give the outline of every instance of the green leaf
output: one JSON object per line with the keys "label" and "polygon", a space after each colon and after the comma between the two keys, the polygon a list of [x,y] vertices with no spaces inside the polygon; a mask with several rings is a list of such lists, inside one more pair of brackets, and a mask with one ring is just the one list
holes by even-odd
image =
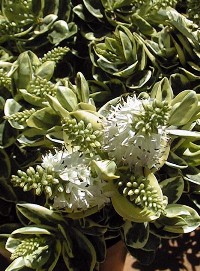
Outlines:
{"label": "green leaf", "polygon": [[37,107],[43,107],[44,105],[43,106],[44,99],[42,99],[42,98],[30,93],[25,89],[19,89],[19,93],[21,94],[25,101]]}
{"label": "green leaf", "polygon": [[184,181],[182,177],[180,176],[175,176],[177,177],[173,177],[166,179],[163,181],[159,183],[161,187],[163,194],[167,196],[168,198],[168,204],[175,203],[178,201],[182,194],[184,189]]}
{"label": "green leaf", "polygon": [[153,25],[149,24],[144,18],[142,18],[139,14],[136,13],[132,14],[131,18],[134,25],[136,25],[140,32],[145,35],[152,35],[156,33],[156,30],[151,26]]}
{"label": "green leaf", "polygon": [[175,233],[186,233],[190,232],[194,230],[199,226],[200,226],[200,217],[196,211],[192,208],[188,206],[179,204],[169,204],[166,208],[164,214],[157,220],[158,226],[160,223],[160,226],[163,230]]}
{"label": "green leaf", "polygon": [[[24,237],[25,239],[25,235],[34,235],[32,234],[39,235],[43,234],[47,235],[51,235],[52,233],[48,230],[44,228],[46,227],[41,225],[39,226],[30,226],[22,227],[13,231],[12,234],[12,238],[15,239],[15,237],[17,240],[19,236],[22,235],[21,238],[24,234]],[[7,246],[9,248],[9,242]],[[12,244],[10,245],[11,247],[12,245]],[[16,237],[14,236],[16,235]]]}
{"label": "green leaf", "polygon": [[37,225],[43,224],[46,225],[55,227],[59,222],[60,224],[64,222],[64,219],[58,214],[42,206],[34,204],[29,203],[25,203],[23,204],[17,204],[17,209],[19,213],[19,215],[22,215]]}
{"label": "green leaf", "polygon": [[125,221],[123,228],[124,236],[126,245],[133,248],[143,248],[147,242],[149,235],[149,230],[148,223],[134,223],[129,221]]}
{"label": "green leaf", "polygon": [[104,235],[102,236],[100,236],[90,235],[88,238],[92,244],[95,250],[96,254],[96,261],[101,263],[102,261],[103,263],[106,257],[106,244]]}
{"label": "green leaf", "polygon": [[0,179],[0,199],[4,200],[8,202],[16,202],[17,200],[16,194],[15,193],[12,187],[10,186],[6,180],[2,179]]}
{"label": "green leaf", "polygon": [[53,61],[47,61],[43,63],[36,69],[35,74],[35,76],[38,76],[42,78],[47,80],[48,82],[52,77],[54,72],[55,66],[55,62]]}
{"label": "green leaf", "polygon": [[93,271],[96,264],[96,253],[94,248],[92,244],[87,237],[83,235],[80,231],[75,228],[71,228],[67,230],[69,230],[69,234],[71,241],[71,247],[74,257],[71,257],[68,255],[65,247],[63,247],[63,258],[67,267],[69,271],[79,270],[86,271]]}
{"label": "green leaf", "polygon": [[15,63],[14,63],[17,67],[14,72],[13,75],[14,80],[16,85],[18,89],[26,89],[29,83],[33,78],[33,68],[41,64],[38,58],[34,53],[30,51],[26,51],[26,52],[20,54],[18,58]]}
{"label": "green leaf", "polygon": [[60,240],[57,240],[53,248],[53,249],[50,250],[51,255],[50,256],[48,262],[43,266],[43,270],[44,269],[46,265],[48,269],[48,271],[53,271],[58,261],[59,261],[62,249],[62,248]]}
{"label": "green leaf", "polygon": [[89,99],[89,91],[90,93],[88,83],[84,76],[81,72],[78,72],[76,78],[76,83],[78,92],[80,99],[80,101],[84,103],[88,103]]}
{"label": "green leaf", "polygon": [[30,127],[35,128],[42,130],[47,130],[58,124],[60,121],[60,117],[57,115],[55,113],[51,108],[47,107],[37,111],[31,115],[27,121],[27,125]]}
{"label": "green leaf", "polygon": [[46,16],[45,16],[40,24],[38,24],[34,30],[34,34],[36,35],[40,35],[48,31],[52,27],[53,23],[57,20],[58,16],[54,14],[50,14]]}
{"label": "green leaf", "polygon": [[142,70],[144,71],[137,72],[135,73],[126,80],[126,86],[130,88],[132,90],[138,90],[136,89],[141,88],[143,87],[151,80],[152,76],[152,71],[150,70]]}
{"label": "green leaf", "polygon": [[0,179],[8,179],[10,177],[11,171],[11,165],[9,157],[7,153],[2,149],[0,149],[0,166],[1,164],[0,169]]}
{"label": "green leaf", "polygon": [[[69,117],[69,113],[61,104],[58,100],[58,99],[52,96],[48,95],[47,94],[47,99],[51,107],[56,113],[58,115],[62,117],[62,118],[66,118]],[[64,100],[63,102],[66,106],[66,100],[64,103]]]}
{"label": "green leaf", "polygon": [[[7,99],[5,103],[4,112],[6,117],[10,117],[9,116],[18,112],[22,109],[22,105],[18,103],[18,102],[13,99]],[[8,119],[8,121],[13,128],[18,129],[23,129],[24,127],[25,126],[21,125],[17,122],[13,120]]]}
{"label": "green leaf", "polygon": [[161,241],[161,238],[157,236],[151,232],[150,231],[148,238],[148,239],[145,245],[142,249],[145,251],[156,251],[160,245]]}
{"label": "green leaf", "polygon": [[167,165],[174,168],[178,168],[183,169],[188,167],[188,165],[186,161],[174,153],[175,152],[170,151],[167,161],[164,163]]}
{"label": "green leaf", "polygon": [[192,142],[186,142],[188,143],[184,145],[186,146],[180,146],[183,147],[183,157],[190,166],[196,166],[200,165],[200,147],[199,145]]}
{"label": "green leaf", "polygon": [[58,101],[63,107],[65,109],[70,112],[76,110],[77,108],[78,101],[75,93],[70,88],[63,86],[58,86],[58,88],[56,96],[58,100]]}
{"label": "green leaf", "polygon": [[83,2],[86,7],[90,13],[94,16],[98,18],[103,18],[103,15],[101,11],[102,4],[101,6],[100,1],[98,2],[94,0],[83,0]]}
{"label": "green leaf", "polygon": [[198,139],[200,138],[200,132],[192,131],[177,129],[167,129],[168,134],[170,135],[179,136],[187,138],[191,138]]}
{"label": "green leaf", "polygon": [[116,165],[114,161],[108,160],[98,161],[92,160],[91,164],[91,168],[96,171],[96,172],[100,178],[107,181],[120,178],[118,177],[120,176],[115,175],[116,169]]}
{"label": "green leaf", "polygon": [[151,93],[151,97],[157,99],[158,101],[162,101],[165,100],[170,103],[173,97],[173,93],[172,88],[169,81],[165,76],[163,79],[155,83],[152,89]]}
{"label": "green leaf", "polygon": [[[5,271],[16,271],[20,270],[23,271],[23,266],[24,268],[25,266],[25,263],[23,257],[20,257],[16,259],[7,267]],[[26,267],[26,269],[24,271],[31,271],[32,269]]]}
{"label": "green leaf", "polygon": [[48,38],[51,43],[57,45],[64,40],[69,38],[75,34],[76,34],[77,30],[77,28],[76,24],[72,22],[68,24],[68,23],[63,20],[59,20],[55,22],[52,27],[52,31],[48,34]]}
{"label": "green leaf", "polygon": [[199,169],[195,167],[191,167],[189,166],[185,171],[184,169],[184,174],[183,178],[188,181],[198,185],[200,186],[200,171]]}
{"label": "green leaf", "polygon": [[[181,126],[187,124],[194,115],[195,113],[196,115],[196,111],[198,104],[198,99],[195,91],[191,91],[188,90],[180,92],[171,102],[172,108],[172,109],[170,113],[169,124],[172,125]],[[184,116],[183,114],[184,111]]]}
{"label": "green leaf", "polygon": [[12,127],[8,121],[6,120],[7,121],[3,121],[0,125],[0,143],[1,147],[6,148],[10,146],[15,143],[18,135],[18,131]]}

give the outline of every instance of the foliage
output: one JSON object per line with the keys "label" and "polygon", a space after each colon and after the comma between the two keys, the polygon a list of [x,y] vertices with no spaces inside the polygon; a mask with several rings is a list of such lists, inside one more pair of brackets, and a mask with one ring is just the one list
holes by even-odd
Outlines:
{"label": "foliage", "polygon": [[82,1],[40,0],[17,1],[1,0],[0,5],[0,137],[0,246],[10,252],[12,261],[5,271],[18,270],[57,270],[63,266],[69,270],[93,271],[99,269],[99,264],[105,260],[107,240],[121,238],[125,243],[129,252],[144,264],[152,263],[162,238],[173,238],[196,229],[200,224],[199,208],[200,178],[200,44],[200,30],[197,22],[198,16],[198,1],[165,1],[151,0],[145,1],[123,0],[118,1],[104,0],[98,1],[86,0]]}

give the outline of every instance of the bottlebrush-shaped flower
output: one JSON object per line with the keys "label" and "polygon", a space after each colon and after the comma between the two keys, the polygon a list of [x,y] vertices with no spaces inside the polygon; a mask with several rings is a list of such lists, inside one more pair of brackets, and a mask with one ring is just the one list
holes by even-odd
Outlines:
{"label": "bottlebrush-shaped flower", "polygon": [[142,100],[135,97],[128,96],[126,100],[123,99],[115,105],[111,105],[104,122],[104,128],[105,132],[104,136],[103,149],[108,153],[109,157],[115,160],[118,165],[129,165],[129,167],[139,166],[140,167],[145,167],[150,169],[154,168],[158,169],[163,163],[166,157],[168,149],[169,141],[166,130],[167,121],[169,116],[169,105],[165,102],[159,102],[154,99],[146,99]]}
{"label": "bottlebrush-shaped flower", "polygon": [[97,170],[93,169],[91,165],[92,159],[79,152],[69,153],[65,151],[56,151],[55,154],[49,153],[44,156],[41,165],[37,165],[35,169],[33,167],[29,167],[26,172],[18,170],[18,175],[12,175],[12,183],[16,186],[22,187],[24,191],[34,189],[39,196],[44,191],[51,205],[52,200],[52,207],[56,209],[62,209],[71,212],[87,211],[85,210],[95,207],[101,208],[109,201],[109,197],[103,192],[106,182],[98,175]]}

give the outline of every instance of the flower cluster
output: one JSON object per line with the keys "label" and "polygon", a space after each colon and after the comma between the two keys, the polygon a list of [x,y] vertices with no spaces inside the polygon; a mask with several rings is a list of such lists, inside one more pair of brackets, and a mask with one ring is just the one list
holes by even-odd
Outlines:
{"label": "flower cluster", "polygon": [[22,187],[24,191],[35,189],[37,195],[40,195],[43,191],[46,195],[48,199],[53,200],[52,207],[56,209],[60,209],[71,212],[85,211],[96,206],[100,209],[103,206],[110,201],[108,196],[103,193],[105,181],[98,176],[96,172],[92,172],[91,163],[91,158],[86,157],[78,151],[70,154],[66,151],[59,150],[61,151],[55,151],[55,154],[49,153],[43,156],[41,165],[37,165],[35,169],[33,167],[29,167],[26,172],[18,170],[18,175],[13,175],[11,180],[13,185]]}
{"label": "flower cluster", "polygon": [[154,167],[159,168],[169,141],[169,138],[166,131],[167,123],[169,116],[169,106],[164,102],[159,104],[156,100],[150,99],[142,100],[138,99],[135,97],[127,97],[126,102],[124,99],[115,106],[111,106],[111,112],[108,113],[107,118],[104,124],[105,132],[103,147],[108,153],[110,157],[115,159],[118,164],[127,164],[131,167],[136,166],[152,168]]}

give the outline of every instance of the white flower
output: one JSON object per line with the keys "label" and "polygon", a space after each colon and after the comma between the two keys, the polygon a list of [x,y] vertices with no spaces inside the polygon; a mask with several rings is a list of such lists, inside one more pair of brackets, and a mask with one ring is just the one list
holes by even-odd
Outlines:
{"label": "white flower", "polygon": [[115,106],[111,106],[111,111],[107,114],[106,119],[103,124],[104,126],[104,136],[103,149],[108,152],[109,157],[115,160],[117,164],[125,164],[131,167],[136,166],[148,167],[149,169],[153,168],[159,168],[163,155],[168,144],[168,139],[166,129],[166,124],[168,117],[168,105],[165,103],[159,103],[155,100],[151,99],[140,100],[134,96],[132,97],[128,96],[126,101],[123,100]]}
{"label": "white flower", "polygon": [[43,158],[42,166],[45,168],[50,168],[57,172],[60,179],[60,185],[58,191],[54,191],[54,200],[53,207],[57,209],[61,209],[65,208],[71,211],[71,212],[84,211],[95,206],[99,208],[103,207],[110,199],[103,191],[103,187],[105,186],[106,182],[102,180],[97,176],[93,176],[90,165],[92,159],[86,157],[78,151],[70,154],[65,151],[56,151],[55,155],[49,154]]}
{"label": "white flower", "polygon": [[63,163],[65,158],[68,154],[66,152],[55,150],[55,154],[54,154],[50,152],[44,156],[42,158],[43,161],[41,165],[42,167],[47,169],[49,168],[54,170],[55,172],[59,172],[63,170],[64,168],[64,163]]}

